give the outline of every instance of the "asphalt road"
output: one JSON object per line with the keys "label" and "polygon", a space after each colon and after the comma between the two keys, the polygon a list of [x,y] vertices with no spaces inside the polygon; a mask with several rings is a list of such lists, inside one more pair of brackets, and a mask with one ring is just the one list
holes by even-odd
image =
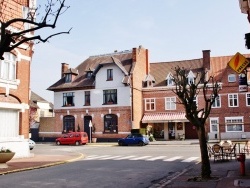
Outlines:
{"label": "asphalt road", "polygon": [[150,187],[163,178],[167,177],[172,178],[185,169],[195,165],[200,159],[199,145],[174,146],[164,145],[151,145],[142,147],[134,146],[123,147],[106,145],[98,146],[84,145],[86,146],[56,146],[53,144],[38,144],[33,151],[35,153],[42,153],[46,152],[52,154],[76,152],[84,155],[84,157],[75,162],[67,163],[67,164],[40,169],[5,175],[0,177],[1,188],[10,187],[14,188],[45,187],[54,188],[73,187],[82,188],[86,187],[91,188],[118,188],[128,187],[133,188],[146,188]]}

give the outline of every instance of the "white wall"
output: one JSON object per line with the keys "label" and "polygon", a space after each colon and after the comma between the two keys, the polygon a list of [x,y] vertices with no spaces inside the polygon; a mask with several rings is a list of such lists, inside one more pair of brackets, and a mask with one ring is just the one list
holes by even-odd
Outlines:
{"label": "white wall", "polygon": [[[130,106],[131,104],[130,95],[131,97],[131,91],[129,86],[125,87],[123,83],[122,82],[123,77],[124,79],[124,75],[122,71],[115,65],[108,65],[103,67],[102,67],[97,74],[95,83],[96,85],[96,89],[90,90],[78,90],[66,91],[69,92],[74,92],[74,100],[75,106],[69,107],[66,109],[71,108],[69,109],[78,108],[103,107],[103,90],[108,89],[117,89],[117,105],[113,104],[109,106]],[[65,92],[54,92],[54,109],[65,109],[65,107],[62,107],[63,103],[63,93],[67,93]],[[92,106],[84,106],[84,91],[90,91],[91,105]],[[107,69],[113,69],[113,81],[106,81],[107,79]],[[107,106],[109,105],[104,105]]]}

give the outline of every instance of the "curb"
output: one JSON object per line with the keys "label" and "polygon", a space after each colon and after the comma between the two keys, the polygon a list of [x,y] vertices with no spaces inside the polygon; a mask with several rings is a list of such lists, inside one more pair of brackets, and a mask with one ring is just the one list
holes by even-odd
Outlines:
{"label": "curb", "polygon": [[23,168],[16,169],[3,172],[0,172],[0,175],[4,175],[18,172],[27,171],[37,169],[45,168],[54,166],[59,165],[60,165],[76,161],[84,157],[84,154],[80,153],[79,154],[78,152],[79,156],[71,159],[61,161],[47,164],[42,165],[38,166]]}

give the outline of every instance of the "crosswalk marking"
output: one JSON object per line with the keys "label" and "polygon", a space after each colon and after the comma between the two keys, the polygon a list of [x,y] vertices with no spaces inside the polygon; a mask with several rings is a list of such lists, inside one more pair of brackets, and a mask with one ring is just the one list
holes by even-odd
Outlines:
{"label": "crosswalk marking", "polygon": [[190,162],[199,158],[200,157],[192,157],[188,158],[184,160],[180,161],[183,162]]}
{"label": "crosswalk marking", "polygon": [[159,157],[155,157],[147,159],[145,160],[147,161],[153,161],[161,159],[166,158],[166,156],[157,156]]}
{"label": "crosswalk marking", "polygon": [[137,157],[135,156],[124,156],[126,157],[116,158],[113,160],[119,160],[128,159],[133,157]]}
{"label": "crosswalk marking", "polygon": [[[153,161],[160,160],[169,162],[177,160],[181,158],[183,158],[183,156],[176,156],[169,158],[166,157],[168,156],[155,156],[157,157],[149,156],[138,156],[132,155],[126,156],[118,155],[114,156],[110,155],[90,155],[83,159],[84,160],[129,160],[133,161],[140,160],[149,161]],[[191,162],[198,159],[200,157],[190,157],[185,159],[184,159],[179,162]]]}
{"label": "crosswalk marking", "polygon": [[121,157],[122,156],[109,156],[111,157],[106,157],[100,158],[97,160],[102,160],[113,159]]}
{"label": "crosswalk marking", "polygon": [[93,157],[90,156],[85,159],[86,160],[90,160],[97,159],[105,157],[109,157],[111,155],[104,155],[102,156],[91,156]]}
{"label": "crosswalk marking", "polygon": [[172,161],[182,158],[182,156],[177,156],[175,157],[170,158],[163,160],[166,161]]}
{"label": "crosswalk marking", "polygon": [[138,157],[129,159],[130,160],[139,160],[151,157],[152,156],[140,156],[142,157]]}

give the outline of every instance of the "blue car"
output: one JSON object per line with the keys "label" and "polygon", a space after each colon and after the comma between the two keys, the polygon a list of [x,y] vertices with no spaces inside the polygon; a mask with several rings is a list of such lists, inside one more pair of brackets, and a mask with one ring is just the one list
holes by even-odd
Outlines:
{"label": "blue car", "polygon": [[147,136],[137,133],[135,133],[137,134],[133,133],[131,134],[130,134],[126,137],[118,140],[118,144],[119,146],[132,145],[136,145],[143,146],[149,144],[149,140]]}

